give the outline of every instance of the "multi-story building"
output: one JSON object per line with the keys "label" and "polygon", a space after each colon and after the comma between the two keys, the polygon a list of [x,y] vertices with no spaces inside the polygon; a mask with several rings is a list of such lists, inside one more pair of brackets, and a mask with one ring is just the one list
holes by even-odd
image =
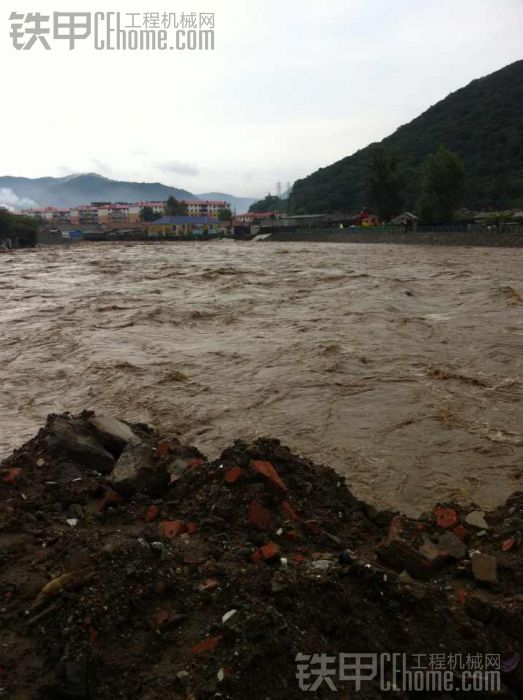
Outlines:
{"label": "multi-story building", "polygon": [[77,225],[96,225],[99,223],[98,216],[98,206],[85,205],[83,206],[74,207],[70,209],[70,223]]}
{"label": "multi-story building", "polygon": [[189,216],[207,216],[213,218],[217,218],[220,210],[225,209],[230,209],[230,205],[228,202],[219,200],[182,200],[187,204]]}
{"label": "multi-story building", "polygon": [[140,216],[141,210],[145,207],[150,207],[155,215],[159,216],[163,216],[165,209],[165,202],[161,201],[139,201],[141,202],[136,202],[129,205],[129,223],[137,223],[141,221]]}
{"label": "multi-story building", "polygon": [[[40,216],[47,221],[66,223],[77,225],[100,225],[108,228],[121,226],[125,224],[139,224],[141,220],[141,212],[144,207],[150,207],[155,215],[159,217],[164,216],[166,201],[140,201],[135,203],[119,202],[114,203],[104,202],[93,202],[89,205],[84,205],[68,208],[59,208],[49,207],[42,209],[27,209],[22,212],[30,216]],[[231,210],[228,202],[217,200],[181,200],[187,204],[189,216],[207,217],[211,219],[218,219],[219,212],[223,209]]]}
{"label": "multi-story building", "polygon": [[69,208],[47,207],[46,208],[24,209],[21,213],[27,216],[35,217],[39,217],[50,223],[70,223],[70,212]]}

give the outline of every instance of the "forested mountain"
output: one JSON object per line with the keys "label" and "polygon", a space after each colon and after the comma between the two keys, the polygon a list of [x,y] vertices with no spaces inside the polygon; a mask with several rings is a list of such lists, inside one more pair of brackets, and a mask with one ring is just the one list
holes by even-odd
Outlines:
{"label": "forested mountain", "polygon": [[402,126],[378,144],[374,143],[355,153],[296,182],[290,198],[290,209],[294,212],[310,213],[336,210],[355,211],[368,205],[368,177],[373,155],[381,145],[394,150],[402,158],[405,169],[404,207],[413,208],[418,198],[422,160],[442,145],[455,152],[463,161],[467,169],[466,190],[464,204],[472,208],[487,207],[504,208],[512,206],[523,206],[523,59],[485,77],[475,80],[465,87],[449,95],[408,124]]}

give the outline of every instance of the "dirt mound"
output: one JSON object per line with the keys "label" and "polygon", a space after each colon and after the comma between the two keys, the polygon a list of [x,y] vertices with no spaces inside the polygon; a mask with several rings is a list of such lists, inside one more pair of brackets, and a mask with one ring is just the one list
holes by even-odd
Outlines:
{"label": "dirt mound", "polygon": [[[523,564],[521,553],[523,494],[515,494],[505,506],[487,514],[442,503],[415,522],[395,513],[378,512],[354,498],[337,472],[292,454],[277,441],[262,439],[251,445],[238,442],[210,462],[197,450],[163,438],[144,425],[131,425],[87,412],[77,416],[50,416],[40,433],[0,465],[0,608],[3,640],[0,649],[0,684],[8,698],[188,698],[302,698],[295,660],[316,655],[406,653],[409,661],[421,655],[500,655],[502,687],[495,697],[518,698],[523,691],[523,664],[518,664],[523,638]],[[314,697],[335,696],[332,686],[320,675],[306,681]],[[361,684],[358,698],[383,698],[378,676]],[[355,681],[333,676],[338,697],[353,697]],[[426,697],[460,697],[458,690],[426,694]],[[461,679],[459,668],[452,673],[457,687]],[[385,667],[384,678],[391,680],[392,667]]]}

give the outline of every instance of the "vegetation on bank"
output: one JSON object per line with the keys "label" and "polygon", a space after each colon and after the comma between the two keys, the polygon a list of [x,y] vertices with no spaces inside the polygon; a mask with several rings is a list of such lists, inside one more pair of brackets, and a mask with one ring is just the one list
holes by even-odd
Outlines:
{"label": "vegetation on bank", "polygon": [[272,212],[282,212],[286,211],[287,201],[277,196],[268,194],[265,198],[256,202],[250,206],[249,211],[253,213]]}
{"label": "vegetation on bank", "polygon": [[[288,210],[293,213],[324,213],[336,211],[356,212],[369,206],[373,189],[369,182],[379,165],[394,182],[401,171],[402,207],[412,211],[419,205],[421,215],[433,216],[437,208],[427,208],[424,192],[427,187],[427,167],[436,168],[430,158],[441,146],[457,155],[466,168],[467,176],[461,186],[461,204],[472,209],[506,209],[523,205],[523,60],[512,64],[453,93],[379,143],[375,143],[296,182],[290,195]],[[379,196],[374,198],[386,212],[398,208],[398,203]],[[384,149],[388,154],[383,161]]]}
{"label": "vegetation on bank", "polygon": [[17,245],[29,247],[35,245],[39,223],[33,218],[13,214],[4,208],[0,208],[0,243],[10,240]]}

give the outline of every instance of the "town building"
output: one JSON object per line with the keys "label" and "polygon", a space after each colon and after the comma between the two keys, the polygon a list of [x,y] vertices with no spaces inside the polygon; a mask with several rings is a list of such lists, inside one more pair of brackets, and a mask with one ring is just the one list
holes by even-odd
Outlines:
{"label": "town building", "polygon": [[206,216],[214,218],[218,218],[219,212],[220,210],[225,209],[230,210],[230,205],[228,202],[220,200],[183,200],[187,205],[188,211],[188,215],[193,216]]}
{"label": "town building", "polygon": [[222,222],[215,218],[204,216],[166,216],[156,221],[147,223],[146,226],[150,234],[170,237],[194,235],[217,234],[221,232],[224,227]]}

